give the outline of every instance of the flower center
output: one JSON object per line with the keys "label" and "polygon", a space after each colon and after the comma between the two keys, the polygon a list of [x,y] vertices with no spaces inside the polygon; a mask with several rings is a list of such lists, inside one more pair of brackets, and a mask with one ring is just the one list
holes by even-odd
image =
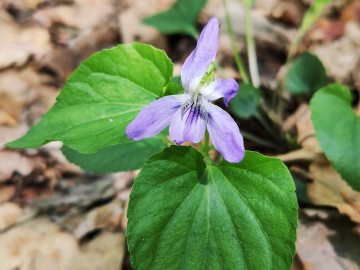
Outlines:
{"label": "flower center", "polygon": [[205,108],[206,98],[205,100],[201,94],[197,96],[197,103],[195,103],[195,101],[194,96],[189,99],[188,101],[183,104],[182,109],[182,113],[183,117],[186,117],[186,124],[189,125],[195,124],[198,120],[200,118],[207,119],[207,112]]}
{"label": "flower center", "polygon": [[196,106],[201,89],[205,86],[211,83],[214,79],[214,71],[216,66],[215,62],[212,62],[209,67],[208,69],[202,78],[198,86],[195,91],[194,96],[194,105]]}

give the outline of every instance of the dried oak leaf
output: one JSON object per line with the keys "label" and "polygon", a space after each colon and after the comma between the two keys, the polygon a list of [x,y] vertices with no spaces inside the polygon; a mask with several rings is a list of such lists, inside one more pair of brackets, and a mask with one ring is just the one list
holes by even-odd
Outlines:
{"label": "dried oak leaf", "polygon": [[40,218],[6,232],[0,236],[0,266],[1,270],[11,270],[15,269],[28,270],[47,270],[51,269],[66,270],[87,270],[118,269],[120,266],[124,257],[125,249],[125,236],[121,233],[111,233],[105,232],[99,235],[89,242],[81,246],[73,235],[62,231],[59,227],[45,218]]}
{"label": "dried oak leaf", "polygon": [[301,160],[307,160],[311,161],[316,159],[321,152],[320,146],[318,141],[315,136],[314,128],[311,120],[311,116],[310,112],[309,105],[304,103],[300,105],[296,112],[289,116],[286,120],[283,126],[284,131],[289,131],[294,128],[296,128],[297,138],[297,142],[302,148],[282,155],[278,155],[277,158],[278,158],[285,162],[289,162]]}
{"label": "dried oak leaf", "polygon": [[333,42],[318,46],[313,50],[316,55],[320,58],[324,65],[326,69],[328,76],[333,78],[336,82],[351,83],[352,81],[352,72],[356,67],[360,61],[360,26],[354,22],[350,22],[345,25],[344,31],[344,35],[339,39]]}
{"label": "dried oak leaf", "polygon": [[296,26],[300,24],[302,20],[304,13],[306,9],[305,5],[300,1],[290,1],[280,0],[273,6],[271,11],[269,15],[272,18],[287,24],[294,25]]}
{"label": "dried oak leaf", "polygon": [[[66,220],[68,230],[72,230],[77,239],[81,239],[88,234],[96,230],[105,229],[113,231],[120,227],[120,223],[122,219],[123,213],[123,208],[121,202],[118,200],[114,200],[113,202],[103,205],[105,206],[98,207],[92,210],[85,215],[82,215],[76,219],[70,220]],[[69,225],[74,226],[70,229]]]}
{"label": "dried oak leaf", "polygon": [[13,203],[5,203],[0,205],[0,231],[16,223],[20,217],[22,213],[22,212],[21,208],[17,205]]}
{"label": "dried oak leaf", "polygon": [[118,19],[123,42],[128,43],[136,41],[148,43],[160,48],[165,48],[166,46],[164,37],[161,35],[157,29],[148,25],[142,23],[142,20],[146,18],[169,9],[175,1],[173,0],[153,0],[147,1],[137,0],[133,0],[127,4],[119,15]]}
{"label": "dried oak leaf", "polygon": [[119,11],[117,7],[119,1],[109,0],[77,0],[65,5],[61,4],[36,10],[32,16],[33,21],[47,29],[50,34],[52,43],[55,43],[50,53],[45,55],[39,62],[40,65],[46,67],[56,74],[61,83],[69,76],[75,67],[77,67],[81,60],[85,59],[95,52],[105,47],[110,47],[119,42],[119,33],[117,17]]}
{"label": "dried oak leaf", "polygon": [[55,101],[57,93],[56,88],[47,84],[49,79],[47,75],[40,74],[33,68],[30,66],[20,70],[12,69],[8,69],[0,73],[0,148],[6,143],[19,137],[25,133],[31,125],[35,124],[46,111],[52,106]]}
{"label": "dried oak leaf", "polygon": [[15,195],[16,191],[16,190],[15,186],[11,185],[0,185],[0,205],[10,200]]}
{"label": "dried oak leaf", "polygon": [[60,231],[58,227],[46,219],[37,219],[23,226],[18,227],[6,232],[0,236],[0,264],[2,270],[20,269],[29,270],[33,269],[42,270],[53,269],[55,265],[57,269],[62,270],[69,269],[69,268],[79,252],[78,244],[75,238],[71,235]]}
{"label": "dried oak leaf", "polygon": [[50,35],[46,29],[36,26],[22,27],[14,21],[14,19],[4,10],[0,10],[0,70],[11,66],[15,66],[19,67],[24,65],[28,61],[31,56],[36,59],[40,58],[49,52],[51,48],[50,39]]}
{"label": "dried oak leaf", "polygon": [[[330,210],[326,209],[319,212],[321,213],[313,213],[311,217],[306,213],[301,210],[299,212],[299,223],[297,233],[297,241],[296,246],[298,257],[302,262],[304,267],[301,269],[312,270],[317,270],[321,269],[325,270],[359,270],[358,266],[359,260],[359,247],[358,242],[360,236],[353,230],[353,224],[341,218]],[[322,215],[325,214],[327,218],[319,218],[318,215]],[[318,212],[320,210],[312,210]]]}
{"label": "dried oak leaf", "polygon": [[37,160],[33,158],[29,158],[22,155],[18,152],[11,151],[7,151],[3,150],[5,151],[0,151],[0,183],[8,180],[13,174],[15,172],[19,173],[22,176],[26,176],[30,174],[35,168],[38,164]]}
{"label": "dried oak leaf", "polygon": [[308,185],[308,196],[312,203],[319,205],[336,207],[341,214],[345,214],[354,222],[360,223],[360,192],[353,190],[340,176],[333,168],[329,162],[324,158],[312,163],[309,168],[313,181],[312,183]]}

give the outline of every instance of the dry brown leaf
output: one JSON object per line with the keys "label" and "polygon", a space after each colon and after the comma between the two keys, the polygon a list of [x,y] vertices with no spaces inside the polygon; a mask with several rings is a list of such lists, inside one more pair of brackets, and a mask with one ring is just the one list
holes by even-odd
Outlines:
{"label": "dry brown leaf", "polygon": [[19,173],[22,176],[26,176],[30,174],[34,169],[39,164],[37,160],[33,158],[29,158],[20,154],[19,152],[9,151],[8,151],[2,150],[4,151],[0,151],[0,182],[2,182],[8,180],[13,174],[15,172]]}
{"label": "dry brown leaf", "polygon": [[120,269],[124,258],[126,246],[126,242],[125,235],[121,233],[117,233],[103,232],[98,236],[94,239],[81,247],[82,252],[77,254],[76,259],[73,260],[70,267],[65,270],[103,270]]}
{"label": "dry brown leaf", "polygon": [[[4,6],[7,8],[11,7],[12,9],[17,11],[18,12],[23,12],[25,13],[35,9],[41,4],[45,4],[45,3],[49,4],[49,2],[54,2],[56,1],[48,0],[3,0]],[[67,0],[70,1],[72,0]]]}
{"label": "dry brown leaf", "polygon": [[302,148],[300,149],[289,152],[285,154],[273,156],[276,158],[277,158],[286,163],[300,161],[312,161],[318,157],[318,154],[311,150]]}
{"label": "dry brown leaf", "polygon": [[136,176],[137,175],[135,171],[131,171],[133,172],[121,172],[112,174],[113,179],[113,187],[116,191],[120,191],[123,190],[128,187],[132,185],[131,184],[133,180]]}
{"label": "dry brown leaf", "polygon": [[315,136],[315,132],[311,118],[310,107],[306,104],[302,104],[299,109],[300,113],[296,123],[297,135],[297,139],[299,144],[305,149],[310,150],[316,153],[320,153],[321,151],[319,143],[316,138]]}
{"label": "dry brown leaf", "polygon": [[306,9],[305,5],[300,1],[296,1],[278,0],[275,6],[274,4],[269,14],[271,18],[278,20],[284,23],[297,26],[301,23],[303,16],[304,13]]}
{"label": "dry brown leaf", "polygon": [[352,22],[358,22],[356,23],[360,24],[360,2],[358,1],[353,1],[343,9],[341,11],[341,21],[345,23]]}
{"label": "dry brown leaf", "polygon": [[288,117],[284,123],[283,127],[284,131],[290,131],[295,125],[297,132],[297,141],[302,147],[302,148],[306,149],[315,153],[320,153],[321,151],[320,146],[315,136],[315,131],[312,123],[310,109],[308,104],[302,103],[298,108],[293,114]]}
{"label": "dry brown leaf", "polygon": [[328,75],[338,82],[347,83],[351,83],[352,79],[352,72],[356,67],[360,60],[360,26],[354,22],[350,22],[345,25],[345,31],[343,37],[331,43],[326,44],[317,47],[313,50],[316,55],[320,58],[324,65],[326,69]]}
{"label": "dry brown leaf", "polygon": [[337,39],[341,37],[344,33],[344,25],[341,21],[337,21],[325,18],[320,18],[314,25],[311,30],[310,30],[306,36],[306,42],[314,43],[319,42],[321,42],[328,43]]}
{"label": "dry brown leaf", "polygon": [[36,26],[22,27],[16,23],[10,15],[4,10],[0,10],[0,70],[12,66],[23,66],[29,59],[32,56],[37,59],[48,53],[51,47],[50,42],[50,35],[46,29]]}
{"label": "dry brown leaf", "polygon": [[1,235],[0,236],[0,270],[11,270],[15,269],[26,270],[70,270],[86,270],[119,269],[124,256],[125,240],[125,236],[120,233],[103,233],[96,237],[91,241],[80,247],[75,237],[68,233],[62,232],[59,227],[45,218],[36,219],[24,225],[15,228]]}
{"label": "dry brown leaf", "polygon": [[328,218],[324,221],[317,218],[307,218],[300,210],[298,230],[297,230],[298,240],[296,244],[297,253],[306,270],[359,270],[357,263],[359,263],[358,252],[360,251],[358,245],[360,238],[356,233],[351,230],[352,224],[348,224],[346,223],[338,217]]}
{"label": "dry brown leaf", "polygon": [[29,249],[24,257],[23,268],[26,269],[42,270],[55,269],[64,270],[70,268],[74,259],[74,257],[79,250],[76,240],[74,237],[69,234],[60,232],[55,234],[50,235],[41,238],[30,246]]}
{"label": "dry brown leaf", "polygon": [[85,30],[86,28],[90,30],[98,25],[108,21],[112,19],[111,17],[116,14],[116,2],[113,0],[75,0],[73,4],[69,5],[61,5],[53,6],[43,9],[37,9],[32,18],[41,25],[48,28],[55,23],[60,24]]}
{"label": "dry brown leaf", "polygon": [[42,76],[33,68],[29,67],[21,70],[10,69],[0,73],[0,111],[3,111],[15,119],[18,120],[22,111],[27,107],[31,107],[31,111],[26,112],[32,116],[28,119],[32,122],[37,122],[40,116],[44,114],[54,103],[56,98],[57,92],[55,88],[47,85],[48,77]]}
{"label": "dry brown leaf", "polygon": [[131,191],[131,188],[128,188],[123,190],[119,192],[118,191],[117,197],[119,200],[124,201],[125,201],[125,202],[129,200],[130,195]]}
{"label": "dry brown leaf", "polygon": [[29,97],[29,91],[31,87],[31,83],[22,75],[24,73],[14,70],[8,70],[0,74],[0,110],[12,117],[16,120],[19,118],[20,113],[27,101]]}
{"label": "dry brown leaf", "polygon": [[26,123],[19,123],[18,125],[14,126],[0,126],[0,151],[3,149],[5,144],[20,137],[26,133],[28,131],[29,127]]}
{"label": "dry brown leaf", "polygon": [[[303,115],[306,114],[306,113],[308,109],[308,105],[306,104],[301,104],[294,113],[289,116],[288,116],[283,125],[283,129],[286,133],[287,132],[294,128],[296,124]],[[285,75],[287,71],[283,72],[281,72],[281,80],[283,77],[282,75]]]}
{"label": "dry brown leaf", "polygon": [[[289,44],[291,40],[294,36],[295,32],[277,24],[273,23],[270,19],[266,18],[261,10],[254,9],[252,13],[253,29],[253,33],[256,39],[257,44],[262,43],[270,44],[274,48],[282,50],[286,48]],[[230,0],[228,4],[228,8],[230,13],[231,13],[232,23],[234,27],[234,32],[238,37],[244,37],[245,33],[244,15],[244,9],[240,1],[234,0]],[[226,34],[227,32],[225,14],[224,9],[222,4],[216,11],[216,13],[211,15],[218,17],[222,26],[220,29],[220,34],[222,33]],[[240,38],[238,38],[238,40],[243,40]]]}
{"label": "dry brown leaf", "polygon": [[151,44],[159,48],[166,49],[166,44],[164,36],[160,35],[160,34],[156,28],[143,24],[142,21],[145,18],[166,10],[170,8],[176,0],[151,0],[147,1],[137,0],[133,0],[126,8],[122,9],[119,15],[119,20],[120,30],[122,37],[123,42],[126,43],[137,41]]}
{"label": "dry brown leaf", "polygon": [[21,208],[17,205],[13,203],[3,203],[5,204],[0,204],[0,231],[16,223],[19,219],[22,213],[22,212]]}
{"label": "dry brown leaf", "polygon": [[130,200],[126,201],[124,208],[124,211],[121,222],[121,228],[123,232],[124,230],[124,233],[127,229],[128,220],[127,218],[127,214],[129,202],[129,201]]}
{"label": "dry brown leaf", "polygon": [[51,34],[52,42],[61,46],[53,46],[51,53],[47,54],[39,61],[40,65],[48,67],[55,72],[61,83],[66,79],[82,60],[88,57],[95,52],[105,47],[113,46],[119,42],[119,33],[117,17],[119,10],[117,6],[119,2],[112,0],[77,0],[70,4],[51,6],[43,9],[39,9],[33,14],[32,19],[39,24],[48,29]]}
{"label": "dry brown leaf", "polygon": [[69,234],[61,232],[59,228],[47,220],[45,219],[40,219],[20,227],[15,228],[7,232],[0,236],[0,259],[1,269],[6,270],[18,269],[25,270],[42,270],[55,269],[64,270],[69,268],[74,257],[79,250],[77,242],[75,238]]}
{"label": "dry brown leaf", "polygon": [[[40,197],[52,194],[60,174],[56,166],[56,161],[52,158],[39,155],[36,155],[37,151],[34,151],[34,156],[29,156],[16,151],[2,150],[0,153],[0,183],[4,182],[0,187],[5,189],[4,191],[0,190],[0,200],[7,200],[10,198],[19,203],[26,203]],[[13,192],[15,188],[17,192]]]}
{"label": "dry brown leaf", "polygon": [[284,131],[289,131],[295,127],[297,132],[297,140],[298,144],[303,148],[295,150],[285,154],[276,156],[278,158],[285,162],[290,162],[302,160],[311,161],[315,160],[321,152],[320,146],[315,136],[315,131],[311,119],[310,109],[308,104],[301,104],[296,111],[296,112],[289,116],[284,123],[283,127]]}
{"label": "dry brown leaf", "polygon": [[15,194],[16,191],[15,186],[4,186],[0,185],[0,205],[5,202],[9,201]]}
{"label": "dry brown leaf", "polygon": [[[120,227],[120,223],[122,218],[123,213],[123,209],[122,204],[119,200],[115,200],[112,202],[100,207],[95,208],[80,219],[80,223],[76,224],[73,224],[74,228],[74,235],[79,239],[83,238],[84,236],[93,231],[99,229],[103,229],[114,230]],[[66,221],[67,224],[71,223],[71,221]]]}
{"label": "dry brown leaf", "polygon": [[[48,76],[40,75],[37,71],[30,67],[21,70],[9,69],[0,73],[0,115],[6,115],[9,117],[2,123],[0,123],[0,148],[6,143],[19,137],[25,133],[31,125],[35,124],[39,119],[54,103],[57,93],[56,88],[48,85]],[[16,123],[18,124],[14,126],[9,126]]]}
{"label": "dry brown leaf", "polygon": [[347,215],[354,222],[360,223],[360,192],[354,191],[340,176],[333,168],[329,162],[324,158],[312,163],[309,168],[313,181],[313,182],[308,185],[308,196],[312,203],[319,205],[330,206],[336,207],[340,213]]}
{"label": "dry brown leaf", "polygon": [[32,243],[36,243],[37,239],[37,234],[33,231],[29,229],[18,229],[16,228],[1,235],[0,236],[0,268],[4,270],[8,270],[19,269],[23,270],[25,268],[21,268],[24,264],[28,251],[29,247]]}
{"label": "dry brown leaf", "polygon": [[0,111],[0,126],[15,126],[17,123],[17,121],[10,115],[6,112],[4,111]]}
{"label": "dry brown leaf", "polygon": [[208,21],[210,19],[215,16],[218,12],[223,6],[223,0],[208,0],[205,5],[203,9],[201,11],[198,19],[201,24],[205,25]]}

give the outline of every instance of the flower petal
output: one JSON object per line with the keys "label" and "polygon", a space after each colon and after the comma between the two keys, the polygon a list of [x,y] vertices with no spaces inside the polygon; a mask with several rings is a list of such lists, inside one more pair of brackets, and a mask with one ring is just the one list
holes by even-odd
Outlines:
{"label": "flower petal", "polygon": [[207,115],[206,111],[201,110],[201,106],[198,104],[197,106],[193,106],[192,107],[193,103],[181,107],[176,113],[174,117],[172,118],[169,129],[170,137],[176,144],[182,144],[183,142],[190,141],[194,143],[199,143],[203,137],[206,129]]}
{"label": "flower petal", "polygon": [[205,87],[200,90],[200,93],[204,96],[209,100],[215,100],[220,98],[224,98],[225,104],[227,107],[228,105],[230,100],[234,97],[235,97],[238,91],[239,87],[238,83],[233,79],[226,80],[222,79],[219,79],[212,82],[212,83]]}
{"label": "flower petal", "polygon": [[237,125],[228,113],[223,110],[219,107],[210,103],[206,104],[206,109],[208,112],[208,121],[207,128],[213,144],[217,150],[221,153],[225,160],[232,163],[238,163],[243,159],[245,151],[244,146],[243,138]]}
{"label": "flower petal", "polygon": [[139,112],[135,119],[128,125],[126,131],[126,135],[130,138],[134,140],[139,140],[145,138],[150,137],[158,133],[162,130],[167,126],[168,126],[172,118],[176,112],[186,100],[191,98],[189,95],[185,94],[178,95],[166,96],[155,101],[150,104]]}
{"label": "flower petal", "polygon": [[194,93],[202,78],[208,69],[211,63],[215,58],[218,46],[218,32],[219,26],[217,18],[213,17],[215,18],[210,19],[202,31],[198,40],[196,48],[192,52],[183,64],[181,72],[181,76],[182,84],[188,93]]}

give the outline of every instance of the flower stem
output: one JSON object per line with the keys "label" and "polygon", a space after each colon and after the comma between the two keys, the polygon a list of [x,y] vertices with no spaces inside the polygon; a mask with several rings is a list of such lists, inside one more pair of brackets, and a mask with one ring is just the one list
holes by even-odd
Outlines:
{"label": "flower stem", "polygon": [[244,0],[245,16],[245,27],[246,41],[248,54],[249,66],[250,74],[252,83],[255,87],[259,87],[260,83],[260,79],[258,67],[256,50],[255,43],[252,26],[252,16],[251,18],[252,1],[250,0]]}
{"label": "flower stem", "polygon": [[241,76],[244,83],[249,84],[250,80],[248,75],[244,64],[237,50],[236,42],[231,20],[231,17],[229,13],[227,4],[227,0],[223,0],[224,5],[226,22],[228,33],[230,37],[233,55],[235,60],[235,62],[239,71]]}
{"label": "flower stem", "polygon": [[216,149],[211,145],[210,144],[210,140],[208,131],[205,131],[205,133],[204,140],[199,144],[198,145],[199,149],[203,156],[206,163],[211,164],[213,163],[212,159],[211,159],[209,151],[213,149]]}
{"label": "flower stem", "polygon": [[204,144],[207,151],[209,151],[209,146],[210,148],[209,141],[209,134],[206,130],[205,132],[205,137]]}

